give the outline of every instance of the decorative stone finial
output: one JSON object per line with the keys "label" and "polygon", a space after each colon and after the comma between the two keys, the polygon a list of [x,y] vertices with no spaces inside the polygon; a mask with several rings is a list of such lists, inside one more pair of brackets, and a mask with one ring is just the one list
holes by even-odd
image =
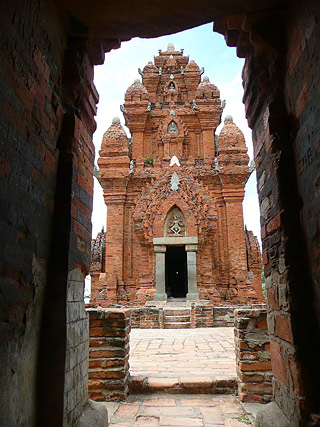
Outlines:
{"label": "decorative stone finial", "polygon": [[210,83],[208,82],[210,82],[209,77],[205,76],[204,76],[202,80],[204,82]]}
{"label": "decorative stone finial", "polygon": [[171,178],[170,185],[171,183],[171,190],[173,191],[177,191],[179,188],[180,180],[176,172],[174,172]]}
{"label": "decorative stone finial", "polygon": [[225,121],[229,121],[233,122],[233,117],[230,115],[228,115],[226,116],[224,121],[227,122]]}
{"label": "decorative stone finial", "polygon": [[171,52],[176,50],[175,49],[175,48],[173,43],[171,42],[169,42],[167,46],[167,51]]}
{"label": "decorative stone finial", "polygon": [[120,119],[118,116],[115,116],[112,120],[112,124],[120,125],[121,124]]}
{"label": "decorative stone finial", "polygon": [[170,165],[169,166],[171,167],[176,164],[179,168],[180,167],[180,163],[177,157],[177,156],[174,155],[171,159],[170,161]]}
{"label": "decorative stone finial", "polygon": [[140,80],[139,79],[135,79],[134,82],[134,84],[136,84],[140,83]]}

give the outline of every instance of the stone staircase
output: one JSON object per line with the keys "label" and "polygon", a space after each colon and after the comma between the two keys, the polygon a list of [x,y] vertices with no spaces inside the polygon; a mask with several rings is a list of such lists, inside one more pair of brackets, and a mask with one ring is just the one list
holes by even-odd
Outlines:
{"label": "stone staircase", "polygon": [[163,323],[164,329],[185,329],[191,327],[191,317],[190,319],[191,312],[189,307],[165,307],[163,312],[164,316]]}

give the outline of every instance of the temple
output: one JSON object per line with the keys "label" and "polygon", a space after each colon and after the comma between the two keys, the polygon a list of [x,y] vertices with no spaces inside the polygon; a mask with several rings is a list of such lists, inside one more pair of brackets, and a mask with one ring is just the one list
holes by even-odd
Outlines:
{"label": "temple", "polygon": [[135,80],[125,93],[125,104],[120,107],[132,138],[128,138],[117,116],[104,134],[98,160],[99,178],[107,208],[107,232],[101,231],[92,243],[91,288],[91,303],[103,306],[112,304],[141,305],[147,303],[164,304],[169,300],[201,301],[215,305],[255,303],[263,300],[261,281],[261,257],[259,245],[255,236],[244,228],[242,205],[245,183],[249,175],[247,148],[243,134],[230,116],[226,116],[222,130],[217,137],[216,130],[220,123],[224,106],[218,88],[206,77],[202,77],[203,69],[170,44],[142,69],[142,82]]}

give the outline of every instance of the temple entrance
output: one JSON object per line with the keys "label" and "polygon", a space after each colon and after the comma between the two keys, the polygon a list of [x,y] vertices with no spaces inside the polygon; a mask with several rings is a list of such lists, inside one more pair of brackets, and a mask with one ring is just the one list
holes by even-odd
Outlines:
{"label": "temple entrance", "polygon": [[165,272],[166,270],[165,285],[166,293],[168,298],[186,298],[188,290],[187,267],[187,253],[185,250],[185,245],[181,246],[167,246],[165,258]]}

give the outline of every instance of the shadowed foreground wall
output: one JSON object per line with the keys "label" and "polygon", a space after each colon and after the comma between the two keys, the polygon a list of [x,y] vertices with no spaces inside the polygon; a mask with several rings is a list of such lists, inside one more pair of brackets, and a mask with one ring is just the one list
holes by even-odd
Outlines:
{"label": "shadowed foreground wall", "polygon": [[[0,244],[1,256],[1,294],[0,299],[1,333],[1,400],[2,414],[7,426],[30,425],[35,422],[37,377],[37,367],[42,319],[42,308],[44,304],[49,263],[50,246],[59,153],[56,146],[63,116],[58,92],[60,73],[67,41],[55,9],[49,4],[44,5],[36,1],[16,2],[1,2],[0,10],[1,46],[0,52],[1,122],[0,132],[1,220]],[[59,360],[57,370],[63,379],[63,360]],[[61,393],[57,398],[60,412],[64,402]],[[62,313],[61,319],[57,318],[57,329],[66,321]],[[61,347],[65,347],[65,334],[61,332]],[[60,302],[57,297],[57,308],[59,313]],[[63,391],[63,384],[59,384],[58,388]]]}
{"label": "shadowed foreground wall", "polygon": [[243,74],[244,88],[244,99],[249,124],[253,130],[254,153],[257,170],[258,189],[261,212],[261,231],[268,306],[268,325],[273,374],[273,390],[275,402],[282,410],[290,426],[306,425],[312,417],[309,413],[320,414],[320,396],[318,390],[320,376],[319,365],[320,344],[319,335],[319,267],[319,231],[320,195],[318,187],[320,177],[319,158],[319,122],[315,119],[319,114],[319,53],[320,44],[319,29],[320,3],[315,1],[297,2],[292,0],[288,8],[279,8],[262,16],[234,17],[215,24],[215,29],[224,34],[229,45],[237,46],[237,54],[246,58]]}
{"label": "shadowed foreground wall", "polygon": [[93,65],[84,42],[69,40],[52,3],[31,0],[24,2],[2,2],[0,7],[1,21],[0,76],[1,98],[0,154],[1,200],[1,231],[0,235],[1,263],[0,333],[1,341],[1,417],[7,426],[26,425],[62,425],[63,417],[68,425],[77,418],[88,401],[87,392],[88,333],[83,301],[84,278],[90,261],[92,190],[92,178],[94,150],[91,138],[95,127],[93,117],[98,96],[92,83]]}

